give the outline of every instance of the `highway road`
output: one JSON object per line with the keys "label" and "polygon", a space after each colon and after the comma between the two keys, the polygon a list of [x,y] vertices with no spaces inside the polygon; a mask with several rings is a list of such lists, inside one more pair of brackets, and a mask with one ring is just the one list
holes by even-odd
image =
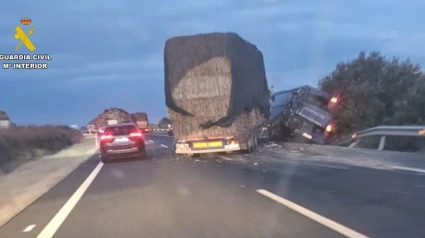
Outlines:
{"label": "highway road", "polygon": [[327,163],[302,161],[286,156],[268,161],[267,157],[276,156],[265,152],[250,156],[235,154],[213,155],[196,158],[187,158],[174,155],[172,148],[173,141],[170,137],[157,135],[146,135],[148,159],[141,161],[122,161],[103,165],[97,154],[83,164],[64,180],[0,229],[0,238],[21,238],[32,237],[47,238],[134,237],[182,237],[186,238],[221,237],[243,238],[278,237],[388,237],[425,237],[425,173],[361,167],[340,163]]}

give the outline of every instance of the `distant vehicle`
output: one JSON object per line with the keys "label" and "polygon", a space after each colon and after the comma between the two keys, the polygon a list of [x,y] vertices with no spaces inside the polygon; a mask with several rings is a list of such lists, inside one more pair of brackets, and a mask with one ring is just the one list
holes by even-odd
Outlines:
{"label": "distant vehicle", "polygon": [[167,135],[172,136],[173,136],[173,128],[171,127],[170,126],[167,130]]}
{"label": "distant vehicle", "polygon": [[136,120],[136,125],[138,129],[145,133],[148,131],[148,121],[144,121],[138,120],[137,122]]}
{"label": "distant vehicle", "polygon": [[90,134],[94,134],[96,130],[96,126],[92,124],[88,124],[90,125],[87,125],[87,130]]}
{"label": "distant vehicle", "polygon": [[107,163],[114,159],[132,157],[140,159],[144,159],[146,157],[145,144],[144,138],[142,132],[138,130],[134,123],[123,123],[121,124],[112,125],[104,127],[104,132],[100,136],[99,141],[101,157],[102,162]]}
{"label": "distant vehicle", "polygon": [[272,140],[281,139],[287,139],[293,136],[298,139],[303,138],[301,141],[308,141],[319,144],[326,144],[329,138],[329,136],[334,130],[332,123],[332,117],[330,112],[329,105],[334,103],[335,99],[326,93],[318,89],[308,86],[305,86],[289,90],[277,92],[272,95],[272,101],[269,125],[269,136]]}
{"label": "distant vehicle", "polygon": [[132,121],[136,124],[137,128],[143,132],[143,133],[147,133],[149,132],[148,128],[149,126],[149,122],[147,113],[141,112],[137,112],[139,113],[133,113],[131,116]]}

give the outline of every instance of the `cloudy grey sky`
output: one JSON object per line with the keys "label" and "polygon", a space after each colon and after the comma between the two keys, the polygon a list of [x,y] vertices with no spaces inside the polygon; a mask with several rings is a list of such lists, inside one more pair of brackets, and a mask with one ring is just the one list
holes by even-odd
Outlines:
{"label": "cloudy grey sky", "polygon": [[259,47],[264,55],[269,84],[281,89],[307,84],[316,85],[318,80],[332,70],[337,62],[354,58],[362,51],[377,50],[388,56],[396,55],[405,58],[409,57],[416,63],[425,65],[425,28],[424,23],[425,2],[421,0],[398,1],[394,0],[361,0],[351,1],[329,0],[157,0],[78,0],[68,1],[46,0],[16,0],[2,2],[0,9],[0,54],[12,53],[18,42],[14,37],[14,28],[22,17],[29,17],[37,27],[31,39],[37,48],[36,53],[49,53],[53,57],[48,70],[0,70],[0,110],[5,110],[17,124],[76,124],[83,125],[106,108],[119,107],[132,112],[148,112],[152,121],[156,121],[166,115],[163,88],[163,48],[166,39],[173,36],[211,32],[235,32]]}

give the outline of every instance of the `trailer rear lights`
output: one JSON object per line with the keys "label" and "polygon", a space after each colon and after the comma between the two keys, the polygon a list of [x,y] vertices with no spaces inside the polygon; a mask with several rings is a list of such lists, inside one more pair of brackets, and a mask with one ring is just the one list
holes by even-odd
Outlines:
{"label": "trailer rear lights", "polygon": [[229,144],[231,145],[235,145],[239,144],[239,141],[235,140],[231,140]]}
{"label": "trailer rear lights", "polygon": [[180,143],[182,144],[177,144],[177,147],[182,149],[187,148],[189,148],[189,144],[185,143]]}

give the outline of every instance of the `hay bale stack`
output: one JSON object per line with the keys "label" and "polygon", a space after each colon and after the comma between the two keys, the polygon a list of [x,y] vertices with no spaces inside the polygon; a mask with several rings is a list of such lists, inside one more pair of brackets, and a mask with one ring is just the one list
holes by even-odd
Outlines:
{"label": "hay bale stack", "polygon": [[95,118],[87,124],[91,124],[95,125],[96,129],[102,128],[103,127],[107,125],[107,121],[110,120],[116,120],[120,123],[125,122],[130,122],[131,118],[130,114],[126,111],[122,109],[118,108],[112,108],[108,109],[105,109],[103,113],[100,114]]}
{"label": "hay bale stack", "polygon": [[269,109],[269,95],[262,52],[258,50],[256,46],[246,41],[234,33],[212,33],[172,38],[166,41],[164,54],[165,80],[165,93],[169,116],[173,123],[174,134],[176,138],[185,138],[202,136],[233,135],[238,131],[255,124],[255,120],[250,120],[252,110],[258,111],[254,114],[264,115]]}
{"label": "hay bale stack", "polygon": [[132,113],[131,115],[131,119],[135,124],[138,121],[148,121],[148,117],[147,113],[141,112],[135,112],[137,113]]}

